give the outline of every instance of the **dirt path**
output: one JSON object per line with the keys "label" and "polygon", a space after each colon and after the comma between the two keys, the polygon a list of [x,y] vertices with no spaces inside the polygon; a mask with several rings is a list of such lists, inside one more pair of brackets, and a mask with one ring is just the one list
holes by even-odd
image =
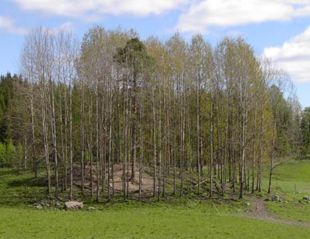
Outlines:
{"label": "dirt path", "polygon": [[271,213],[266,209],[265,202],[261,199],[260,199],[254,198],[256,199],[251,199],[250,204],[251,202],[251,207],[250,209],[246,214],[247,217],[261,220],[265,221],[269,221],[273,223],[298,226],[306,227],[310,227],[310,223],[303,222],[290,220],[285,219],[281,219]]}

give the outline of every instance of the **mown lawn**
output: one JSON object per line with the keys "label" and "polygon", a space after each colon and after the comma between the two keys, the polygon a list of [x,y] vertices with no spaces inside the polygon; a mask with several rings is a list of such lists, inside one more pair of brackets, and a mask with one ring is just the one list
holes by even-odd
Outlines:
{"label": "mown lawn", "polygon": [[245,218],[235,212],[228,212],[226,206],[222,207],[218,205],[216,210],[210,203],[202,205],[197,205],[190,207],[184,207],[168,205],[158,205],[112,206],[105,210],[70,212],[55,210],[39,210],[20,208],[0,208],[0,238],[112,238],[224,238],[254,238],[264,239],[273,238],[289,239],[299,238],[307,238],[310,232],[310,228],[304,228],[278,224]]}

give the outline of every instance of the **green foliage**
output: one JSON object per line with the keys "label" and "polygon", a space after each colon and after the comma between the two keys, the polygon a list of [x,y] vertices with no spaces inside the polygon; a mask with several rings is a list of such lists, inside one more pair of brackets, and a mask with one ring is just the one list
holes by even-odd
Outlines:
{"label": "green foliage", "polygon": [[6,147],[6,145],[2,143],[0,143],[0,166],[4,165],[7,160]]}
{"label": "green foliage", "polygon": [[7,166],[17,166],[21,160],[24,154],[22,145],[18,144],[17,146],[14,145],[10,139],[8,143],[0,143],[0,167]]}
{"label": "green foliage", "polygon": [[150,57],[147,52],[146,48],[143,42],[141,42],[137,37],[129,40],[127,42],[124,48],[119,48],[116,55],[114,57],[115,60],[119,63],[131,69],[134,76],[134,80],[136,81],[139,73],[141,73],[145,71],[145,70],[150,64],[152,62]]}
{"label": "green foliage", "polygon": [[13,160],[15,160],[16,155],[17,156],[16,152],[16,148],[15,147],[11,141],[9,141],[9,142],[6,146],[6,150],[7,158]]}
{"label": "green foliage", "polygon": [[302,133],[303,147],[303,154],[305,155],[309,155],[310,153],[310,107],[306,107],[308,108],[305,108],[302,115],[301,128]]}
{"label": "green foliage", "polygon": [[276,85],[272,85],[269,90],[272,109],[273,115],[274,126],[276,129],[276,133],[275,131],[276,136],[275,149],[279,157],[289,155],[297,151],[297,147],[299,147],[298,143],[294,138],[292,134],[299,134],[299,130],[298,125],[295,131],[298,131],[292,133],[291,129],[294,128],[294,119],[295,115],[290,104],[288,100],[286,100],[280,88]]}
{"label": "green foliage", "polygon": [[[9,73],[5,76],[1,76],[0,79],[0,142],[6,142],[6,141],[9,136],[9,120],[8,116],[10,111],[10,107],[12,99],[13,93],[13,78]],[[15,76],[14,76],[15,79],[17,77]]]}

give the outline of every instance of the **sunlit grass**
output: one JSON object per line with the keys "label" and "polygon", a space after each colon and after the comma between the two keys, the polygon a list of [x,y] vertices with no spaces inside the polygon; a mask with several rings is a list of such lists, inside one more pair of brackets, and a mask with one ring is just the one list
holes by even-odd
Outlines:
{"label": "sunlit grass", "polygon": [[279,194],[281,198],[281,202],[268,202],[268,207],[272,213],[274,213],[281,218],[293,220],[303,221],[310,222],[310,203],[303,199],[304,196],[310,196],[310,160],[295,160],[279,165],[274,170],[272,189],[273,188],[272,194]]}
{"label": "sunlit grass", "polygon": [[[249,208],[249,204],[244,200],[235,202],[228,200],[216,200],[172,199],[158,202],[152,201],[145,203],[136,201],[103,203],[97,204],[86,200],[85,208],[81,211],[70,212],[54,208],[44,208],[40,210],[33,207],[33,202],[45,199],[45,188],[44,174],[34,181],[32,173],[24,172],[18,174],[15,170],[0,169],[0,238],[115,238],[239,238],[262,238],[267,239],[272,238],[287,238],[291,239],[307,238],[310,232],[310,228],[275,223],[268,221],[251,219],[244,217],[244,211]],[[278,166],[274,169],[273,186],[273,193],[281,196],[282,202],[267,202],[268,209],[277,217],[287,220],[310,222],[310,204],[298,201],[309,192],[310,183],[310,161],[292,161]],[[262,193],[262,198],[269,196]],[[93,210],[87,209],[94,206]],[[265,184],[268,179],[264,179]]]}

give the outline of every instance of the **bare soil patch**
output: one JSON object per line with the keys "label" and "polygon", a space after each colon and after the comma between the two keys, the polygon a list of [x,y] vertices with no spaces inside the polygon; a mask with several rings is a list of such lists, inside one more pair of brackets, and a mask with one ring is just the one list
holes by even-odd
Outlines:
{"label": "bare soil patch", "polygon": [[273,223],[290,225],[306,227],[310,227],[310,224],[305,222],[296,221],[283,219],[278,218],[277,216],[268,211],[265,204],[265,201],[262,199],[255,198],[250,200],[251,206],[250,210],[247,211],[246,215],[247,217],[266,221],[269,221]]}

